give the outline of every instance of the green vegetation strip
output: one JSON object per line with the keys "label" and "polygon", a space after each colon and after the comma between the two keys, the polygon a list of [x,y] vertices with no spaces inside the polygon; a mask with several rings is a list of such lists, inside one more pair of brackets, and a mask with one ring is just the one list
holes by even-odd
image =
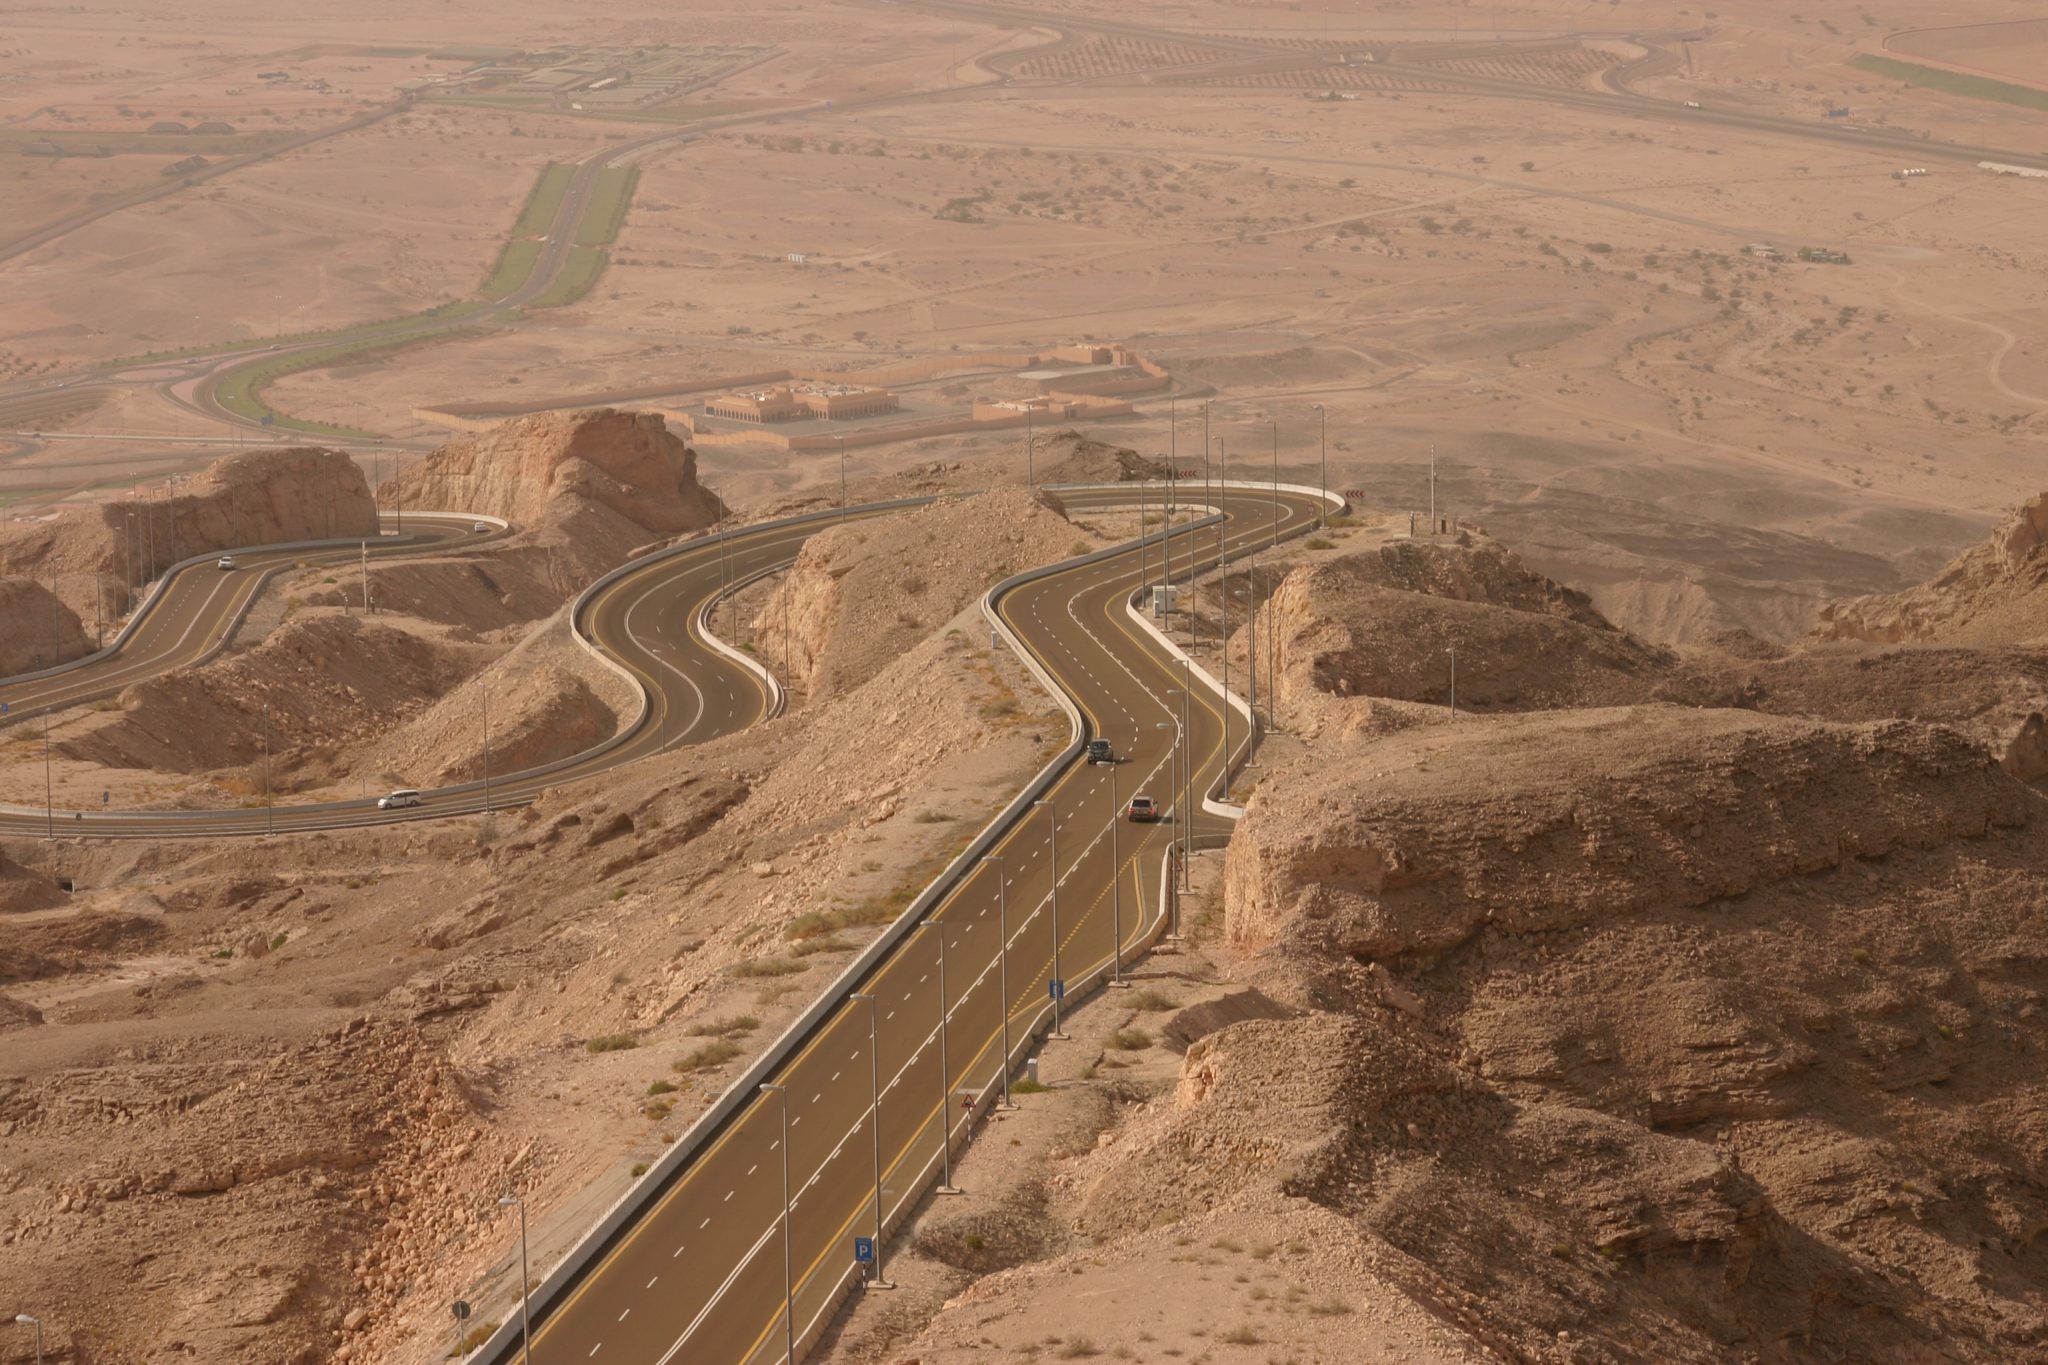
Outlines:
{"label": "green vegetation strip", "polygon": [[346,342],[247,363],[223,373],[216,382],[214,394],[223,409],[259,422],[267,418],[277,428],[322,436],[377,440],[379,434],[358,428],[291,417],[272,408],[261,395],[268,385],[288,375],[347,362],[358,362],[379,358],[426,337]]}
{"label": "green vegetation strip", "polygon": [[515,238],[506,244],[491,275],[480,289],[481,298],[494,301],[504,299],[526,284],[538,262],[543,244],[536,238]]}
{"label": "green vegetation strip", "polygon": [[603,247],[614,242],[621,227],[637,183],[639,173],[637,167],[609,167],[600,172],[593,192],[587,204],[575,237],[576,244],[583,247]]}
{"label": "green vegetation strip", "polygon": [[530,307],[537,309],[560,307],[580,300],[595,284],[608,262],[608,253],[600,249],[573,246],[560,274],[545,290],[531,301]]}
{"label": "green vegetation strip", "polygon": [[2048,112],[2048,91],[1867,54],[1854,59],[1854,65],[1876,74],[1903,81],[1910,85],[1934,89],[1967,97],[1995,101]]}
{"label": "green vegetation strip", "polygon": [[575,166],[565,163],[551,163],[544,168],[513,229],[513,237],[546,235],[551,229],[575,174]]}

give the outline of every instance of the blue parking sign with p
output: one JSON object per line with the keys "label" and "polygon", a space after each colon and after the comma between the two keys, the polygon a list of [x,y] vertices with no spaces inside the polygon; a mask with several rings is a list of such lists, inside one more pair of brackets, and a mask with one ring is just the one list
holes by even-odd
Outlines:
{"label": "blue parking sign with p", "polygon": [[1048,981],[1049,997],[1056,1000],[1064,998],[1066,984],[1063,979],[1053,978]]}
{"label": "blue parking sign with p", "polygon": [[862,1264],[868,1264],[874,1262],[874,1242],[872,1238],[866,1237],[855,1237],[854,1242],[854,1254],[856,1262]]}

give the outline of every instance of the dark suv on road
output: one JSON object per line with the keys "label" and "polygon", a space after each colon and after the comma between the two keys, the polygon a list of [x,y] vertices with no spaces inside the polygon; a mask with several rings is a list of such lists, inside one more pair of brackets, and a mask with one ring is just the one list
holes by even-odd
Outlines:
{"label": "dark suv on road", "polygon": [[1098,738],[1087,741],[1087,761],[1091,764],[1112,763],[1116,761],[1110,741],[1105,738]]}

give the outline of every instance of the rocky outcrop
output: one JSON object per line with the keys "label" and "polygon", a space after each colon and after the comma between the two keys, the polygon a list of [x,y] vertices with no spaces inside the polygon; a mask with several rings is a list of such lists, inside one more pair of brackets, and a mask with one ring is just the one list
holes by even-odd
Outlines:
{"label": "rocky outcrop", "polygon": [[138,584],[177,560],[233,548],[376,533],[376,512],[367,483],[353,459],[342,452],[312,447],[226,456],[163,498],[115,501],[73,510],[52,520],[0,531],[0,574],[26,576],[53,583],[84,619],[91,619],[95,574],[118,584]]}
{"label": "rocky outcrop", "polygon": [[1164,479],[1172,472],[1163,461],[1145,458],[1132,449],[1101,442],[1070,428],[1038,435],[1033,452],[1035,477],[1038,484],[1086,484]]}
{"label": "rocky outcrop", "polygon": [[424,510],[456,510],[501,516],[522,526],[534,526],[597,507],[648,534],[665,535],[705,528],[724,514],[723,504],[698,482],[696,452],[669,431],[658,413],[600,409],[574,412],[551,412],[513,419],[489,431],[443,445],[386,487],[388,493]]}
{"label": "rocky outcrop", "polygon": [[764,660],[815,698],[844,692],[869,679],[917,640],[976,600],[988,587],[1017,572],[1094,549],[1100,542],[1068,521],[1060,504],[1048,493],[1001,489],[985,494],[943,501],[890,518],[830,528],[806,541],[786,582],[773,590],[752,625]]}
{"label": "rocky outcrop", "polygon": [[[1277,688],[1283,705],[1311,696],[1360,697],[1449,705],[1453,650],[1457,656],[1457,703],[1466,710],[1499,711],[1609,706],[1656,699],[1694,700],[1703,694],[1702,682],[1685,671],[1676,656],[1610,626],[1584,597],[1526,568],[1518,557],[1484,536],[1468,533],[1453,544],[1390,538],[1362,550],[1294,567],[1276,586],[1262,573],[1260,588],[1270,593],[1256,616],[1262,671],[1274,663],[1267,651],[1278,645]],[[1241,630],[1233,637],[1233,668],[1246,660],[1248,634]]]}
{"label": "rocky outcrop", "polygon": [[79,658],[93,649],[89,624],[83,623],[73,609],[41,583],[29,579],[0,577],[0,678]]}
{"label": "rocky outcrop", "polygon": [[1347,959],[1391,960],[1452,950],[1486,927],[1519,933],[1555,932],[1667,905],[1701,905],[1846,863],[2023,824],[2039,804],[1980,748],[1950,730],[1907,722],[1854,726],[1776,719],[1743,712],[1647,707],[1488,721],[1460,728],[1454,742],[1435,729],[1405,733],[1289,770],[1272,799],[1254,799],[1227,856],[1228,931],[1235,944],[1254,950],[1279,942]]}
{"label": "rocky outcrop", "polygon": [[1955,557],[1933,580],[1902,592],[1840,599],[1824,607],[1814,634],[1822,639],[1894,642],[1914,640],[1971,643],[2019,644],[2048,638],[2048,492],[2022,505],[1983,542]]}

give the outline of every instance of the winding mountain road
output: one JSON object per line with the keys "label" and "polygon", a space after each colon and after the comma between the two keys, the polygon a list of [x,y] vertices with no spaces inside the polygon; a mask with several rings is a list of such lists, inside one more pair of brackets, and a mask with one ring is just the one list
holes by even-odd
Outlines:
{"label": "winding mountain road", "polygon": [[[1126,546],[1029,579],[994,598],[996,614],[1079,711],[1086,735],[1108,737],[1121,761],[1103,767],[1069,760],[1040,797],[995,834],[988,856],[962,869],[921,922],[892,925],[874,962],[849,969],[816,1010],[768,1054],[767,1091],[745,1076],[653,1173],[616,1227],[600,1227],[536,1296],[536,1359],[704,1365],[764,1365],[785,1359],[782,1102],[787,1101],[793,1332],[800,1339],[828,1320],[857,1275],[853,1239],[886,1227],[923,1197],[941,1167],[941,1134],[958,1142],[998,1084],[1007,1016],[1013,1065],[1051,1019],[1050,982],[1061,980],[1070,999],[1106,971],[1117,944],[1125,958],[1160,932],[1162,856],[1185,820],[1212,837],[1228,826],[1174,791],[1176,762],[1189,755],[1193,792],[1211,789],[1224,770],[1226,705],[1197,680],[1186,705],[1172,691],[1189,682],[1179,659],[1134,620],[1127,606],[1145,579],[1158,580],[1158,550]],[[1221,522],[1175,534],[1175,563],[1213,564],[1221,542],[1235,557],[1266,545],[1314,524],[1317,500],[1312,494],[1239,487],[1216,492]],[[510,1365],[520,1357],[516,1311],[478,1358]],[[1134,489],[1058,490],[1076,508],[1132,504]],[[1167,817],[1156,825],[1126,823],[1121,809],[1133,794],[1152,795]],[[1243,749],[1246,723],[1232,714],[1230,751]]]}

